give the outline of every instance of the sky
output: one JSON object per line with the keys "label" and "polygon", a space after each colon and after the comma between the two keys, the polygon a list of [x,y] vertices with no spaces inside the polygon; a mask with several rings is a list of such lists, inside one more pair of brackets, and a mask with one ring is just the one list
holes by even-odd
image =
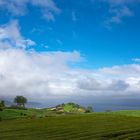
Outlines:
{"label": "sky", "polygon": [[12,101],[15,96],[22,95],[26,97],[31,102],[37,105],[43,106],[51,106],[59,103],[68,102],[75,102],[87,106],[92,106],[96,111],[124,109],[140,109],[140,25],[140,0],[82,0],[78,1],[72,0],[6,0],[0,0],[0,99],[4,99]]}

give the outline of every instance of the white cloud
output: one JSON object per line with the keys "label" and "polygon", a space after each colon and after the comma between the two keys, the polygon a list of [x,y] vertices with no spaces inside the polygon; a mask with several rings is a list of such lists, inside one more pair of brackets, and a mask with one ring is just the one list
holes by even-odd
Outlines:
{"label": "white cloud", "polygon": [[104,23],[106,27],[110,28],[112,24],[118,24],[122,23],[124,18],[126,17],[130,17],[134,15],[134,12],[133,5],[136,5],[140,3],[140,0],[98,0],[100,1],[94,0],[90,0],[93,2],[99,2],[99,4],[100,4],[104,3],[108,5],[108,11],[107,9],[108,14],[104,14],[106,15],[104,19]]}
{"label": "white cloud", "polygon": [[71,62],[75,62],[80,61],[81,58],[79,53],[75,51],[73,52],[58,52],[38,53],[34,52],[28,53],[23,50],[15,49],[9,49],[5,50],[1,50],[0,53],[0,74],[2,78],[0,80],[0,96],[7,96],[12,97],[19,94],[26,95],[24,96],[35,98],[46,98],[50,95],[60,96],[63,95],[69,94],[73,91],[71,90],[75,87],[72,87],[74,79],[70,78],[70,74],[71,70],[69,68],[68,63]]}
{"label": "white cloud", "polygon": [[113,8],[109,10],[111,11],[109,11],[112,15],[112,17],[106,20],[106,24],[117,23],[121,23],[122,22],[122,18],[125,17],[133,16],[133,13],[128,7],[124,6],[125,7],[117,8]]}
{"label": "white cloud", "polygon": [[2,26],[0,26],[0,48],[2,49],[6,48],[5,49],[13,46],[14,47],[21,48],[25,49],[26,47],[33,46],[36,44],[35,42],[29,39],[25,39],[21,34],[20,32],[20,28],[17,21],[15,20],[14,20],[9,23]]}
{"label": "white cloud", "polygon": [[130,85],[125,82],[126,81],[120,80],[113,80],[109,79],[112,81],[105,80],[101,79],[103,80],[94,79],[89,77],[87,78],[84,80],[84,78],[81,82],[81,79],[78,84],[79,88],[84,90],[99,91],[104,91],[102,92],[111,91],[116,92],[120,91],[122,92],[126,90],[129,86]]}
{"label": "white cloud", "polygon": [[27,39],[25,41],[26,46],[33,46],[37,44],[32,40],[28,39]]}
{"label": "white cloud", "polygon": [[20,15],[24,15],[25,14],[27,9],[26,10],[27,7],[26,6],[27,0],[19,0],[21,1],[17,0],[0,0],[0,5],[1,9],[4,9],[9,10],[7,11],[13,15],[17,16]]}
{"label": "white cloud", "polygon": [[54,15],[55,14],[59,14],[61,10],[57,7],[53,0],[41,0],[43,1],[37,0],[32,0],[31,3],[32,5],[42,8],[43,12],[42,10],[42,13],[45,19],[46,18],[48,20],[54,21],[55,20]]}
{"label": "white cloud", "polygon": [[111,25],[114,24],[118,24],[122,23],[123,18],[125,17],[129,17],[134,15],[133,11],[129,9],[129,7],[125,5],[121,6],[118,6],[120,7],[116,6],[110,7],[109,11],[109,15],[107,16],[110,16],[106,18],[104,22],[107,28],[108,26],[110,28]]}
{"label": "white cloud", "polygon": [[60,99],[58,98],[70,97],[74,99],[76,98],[83,97],[98,96],[96,97],[110,96],[128,97],[132,96],[135,94],[140,97],[140,65],[136,64],[120,66],[116,66],[109,68],[105,68],[94,70],[76,69],[71,67],[70,63],[74,63],[81,62],[82,58],[79,52],[74,51],[72,52],[50,52],[40,53],[32,51],[33,52],[27,52],[23,50],[19,49],[14,49],[10,48],[12,49],[0,50],[0,88],[0,97],[13,97],[17,95],[23,95],[29,98],[36,100],[42,100],[40,99],[46,100],[50,97]]}
{"label": "white cloud", "polygon": [[131,65],[114,66],[110,68],[103,68],[98,70],[100,71],[97,71],[103,75],[108,76],[106,77],[110,76],[108,77],[120,78],[133,77],[137,78],[140,73],[140,65],[135,64],[131,64]]}
{"label": "white cloud", "polygon": [[111,84],[110,83],[109,87],[107,87],[108,90],[117,91],[121,91],[122,92],[126,90],[129,86],[129,84],[122,80],[113,80]]}
{"label": "white cloud", "polygon": [[55,20],[54,16],[55,14],[59,14],[61,10],[57,7],[53,0],[0,0],[0,6],[3,10],[4,9],[8,10],[8,12],[15,16],[19,16],[27,14],[29,12],[31,12],[28,7],[28,5],[29,5],[33,6],[41,8],[40,9],[41,14],[42,12],[43,17],[47,19],[48,20]]}
{"label": "white cloud", "polygon": [[78,83],[78,87],[81,89],[86,90],[100,90],[105,89],[104,85],[102,85],[102,83],[98,80],[92,77],[84,77],[83,79],[79,79]]}

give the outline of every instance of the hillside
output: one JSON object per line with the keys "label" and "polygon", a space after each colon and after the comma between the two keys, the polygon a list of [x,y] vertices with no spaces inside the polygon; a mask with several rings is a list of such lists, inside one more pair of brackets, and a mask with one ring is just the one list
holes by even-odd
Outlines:
{"label": "hillside", "polygon": [[70,114],[77,114],[86,113],[87,109],[77,104],[71,103],[67,103],[65,104],[61,104],[54,107],[41,109],[29,108],[25,110],[21,109],[5,109],[2,111],[0,111],[0,117],[2,120],[7,119],[25,118],[41,118],[50,116],[54,116]]}
{"label": "hillside", "polygon": [[21,140],[70,140],[139,140],[140,138],[140,119],[136,117],[121,116],[108,114],[88,114],[82,115],[78,114],[80,115],[69,115],[56,117],[52,117],[37,119],[30,119],[16,120],[4,121],[0,122],[0,125],[2,129],[0,129],[0,139],[3,140],[16,140],[14,139]]}
{"label": "hillside", "polygon": [[[25,140],[23,139],[30,140],[32,139],[37,140],[41,140],[45,139],[50,140],[63,140],[67,139],[80,140],[118,140],[140,140],[140,110],[126,110],[107,112],[93,113],[85,114],[86,109],[83,107],[76,104],[70,103],[66,104],[62,104],[46,109],[29,109],[25,110],[13,109],[6,109],[0,112],[0,118],[2,118],[2,121],[0,121],[0,125],[2,129],[0,129],[0,139],[5,140],[12,140],[16,139]],[[4,120],[9,119],[11,120]]]}
{"label": "hillside", "polygon": [[62,113],[85,113],[86,112],[86,108],[74,103],[67,103],[65,104],[61,104],[54,107],[48,109],[48,110],[53,111],[59,112]]}
{"label": "hillside", "polygon": [[0,117],[3,119],[1,120],[5,119],[9,119],[22,118],[26,118],[31,117],[29,118],[34,117],[42,117],[46,115],[44,114],[48,111],[44,109],[29,109],[25,110],[15,109],[5,109],[2,111],[0,111]]}
{"label": "hillside", "polygon": [[140,110],[119,110],[121,111],[117,111],[105,112],[105,114],[119,115],[128,116],[140,117]]}

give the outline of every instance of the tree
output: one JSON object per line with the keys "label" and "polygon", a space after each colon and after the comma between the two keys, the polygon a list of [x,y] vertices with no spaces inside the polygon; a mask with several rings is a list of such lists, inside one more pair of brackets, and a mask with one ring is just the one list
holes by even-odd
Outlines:
{"label": "tree", "polygon": [[26,102],[27,104],[27,99],[23,96],[16,96],[14,100],[14,101],[17,105],[17,106],[21,107],[25,107]]}
{"label": "tree", "polygon": [[1,102],[1,106],[4,107],[5,107],[5,101],[3,99]]}
{"label": "tree", "polygon": [[5,106],[5,101],[3,99],[0,103],[0,111],[4,111],[3,110]]}

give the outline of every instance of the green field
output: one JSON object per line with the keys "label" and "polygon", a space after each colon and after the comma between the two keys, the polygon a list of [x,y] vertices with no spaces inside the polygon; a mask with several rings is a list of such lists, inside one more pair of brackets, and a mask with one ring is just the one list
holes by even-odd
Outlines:
{"label": "green field", "polygon": [[30,108],[23,110],[25,109],[5,109],[2,111],[0,111],[0,118],[3,120],[11,119],[24,118],[39,118],[51,116],[57,116],[71,114],[81,114],[85,113],[86,109],[80,106],[77,107],[76,104],[73,104],[69,103],[67,104],[62,104],[57,106],[59,107],[55,107],[40,109]]}
{"label": "green field", "polygon": [[108,114],[119,115],[129,116],[140,117],[140,110],[119,110],[121,111],[116,111],[108,112]]}
{"label": "green field", "polygon": [[21,118],[30,118],[34,116],[37,118],[44,117],[47,115],[51,115],[49,116],[54,115],[56,114],[52,112],[47,110],[48,109],[29,109],[25,110],[13,109],[5,109],[2,111],[0,111],[0,118],[2,118],[2,120],[12,119]]}
{"label": "green field", "polygon": [[[0,122],[0,140],[97,140],[140,140],[140,118],[138,117],[128,116],[128,111],[125,116],[125,111],[123,111],[117,112],[106,113],[95,113],[79,115],[67,115],[63,116],[51,117],[32,119],[28,118],[29,119],[20,119],[8,120],[4,120]],[[138,115],[140,111],[136,111]],[[121,114],[120,112],[124,113]],[[129,111],[132,112],[134,111]]]}

